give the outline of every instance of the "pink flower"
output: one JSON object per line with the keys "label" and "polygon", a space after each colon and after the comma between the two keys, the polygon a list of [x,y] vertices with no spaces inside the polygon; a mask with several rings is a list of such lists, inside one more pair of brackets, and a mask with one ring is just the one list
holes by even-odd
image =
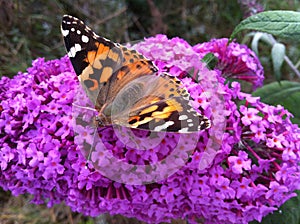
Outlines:
{"label": "pink flower", "polygon": [[238,154],[238,156],[232,156],[228,157],[229,166],[232,169],[233,173],[240,174],[244,171],[242,170],[250,170],[251,168],[251,161],[252,160],[248,159],[248,155],[244,151],[240,151]]}
{"label": "pink flower", "polygon": [[263,68],[254,52],[247,47],[247,46],[232,42],[228,45],[228,38],[224,38],[220,39],[214,39],[209,42],[198,44],[192,48],[203,57],[208,53],[213,53],[219,60],[215,68],[218,69],[222,72],[222,76],[226,78],[232,78],[246,81],[252,83],[254,89],[262,86],[264,78],[264,73]]}

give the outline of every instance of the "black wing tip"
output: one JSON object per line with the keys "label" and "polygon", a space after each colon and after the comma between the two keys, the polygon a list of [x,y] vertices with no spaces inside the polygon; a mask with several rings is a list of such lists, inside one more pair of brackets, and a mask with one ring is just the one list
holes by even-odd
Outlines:
{"label": "black wing tip", "polygon": [[63,15],[62,18],[61,27],[63,28],[69,26],[73,26],[73,24],[79,26],[77,25],[86,26],[83,21],[76,17],[69,15]]}
{"label": "black wing tip", "polygon": [[62,17],[62,20],[69,18],[73,18],[73,16],[66,14],[65,13]]}
{"label": "black wing tip", "polygon": [[81,20],[77,18],[77,17],[65,14],[65,15],[62,16],[62,21],[78,20]]}
{"label": "black wing tip", "polygon": [[71,21],[77,19],[77,18],[70,15],[63,15],[62,18],[62,22],[61,23],[63,27],[65,25],[63,24],[67,24],[66,23]]}

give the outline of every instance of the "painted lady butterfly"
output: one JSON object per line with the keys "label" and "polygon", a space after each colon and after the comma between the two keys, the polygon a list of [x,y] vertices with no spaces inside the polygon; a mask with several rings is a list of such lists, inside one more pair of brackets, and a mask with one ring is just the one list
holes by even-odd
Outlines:
{"label": "painted lady butterfly", "polygon": [[180,80],[166,73],[161,75],[157,75],[158,68],[152,62],[136,51],[97,35],[79,19],[65,14],[62,21],[61,29],[67,51],[74,69],[89,98],[99,113],[96,119],[99,127],[114,125],[147,130],[158,132],[162,131],[184,133],[196,132],[210,127],[210,120],[193,109],[190,96]]}

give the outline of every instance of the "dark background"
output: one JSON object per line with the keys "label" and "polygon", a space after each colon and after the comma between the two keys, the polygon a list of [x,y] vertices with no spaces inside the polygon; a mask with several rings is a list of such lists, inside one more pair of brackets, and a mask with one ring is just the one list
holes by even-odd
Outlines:
{"label": "dark background", "polygon": [[[25,71],[31,64],[32,60],[38,57],[44,57],[48,59],[54,59],[63,56],[65,52],[60,31],[61,18],[63,14],[69,14],[77,17],[84,21],[99,34],[116,42],[122,43],[137,40],[160,33],[164,33],[171,37],[178,36],[186,40],[192,45],[209,40],[212,38],[229,37],[234,27],[245,17],[257,11],[281,9],[292,10],[300,9],[300,1],[266,1],[241,0],[233,1],[211,0],[139,0],[81,0],[77,1],[67,0],[51,0],[39,1],[29,0],[25,1],[11,0],[0,0],[0,77],[4,75],[11,77],[19,71]],[[293,54],[298,56],[299,52],[294,50]],[[242,37],[237,39],[241,41]]]}

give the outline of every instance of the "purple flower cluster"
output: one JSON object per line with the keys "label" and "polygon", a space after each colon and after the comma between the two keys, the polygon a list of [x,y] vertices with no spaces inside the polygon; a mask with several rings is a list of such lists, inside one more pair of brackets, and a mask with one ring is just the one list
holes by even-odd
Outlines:
{"label": "purple flower cluster", "polygon": [[70,127],[71,117],[70,105],[73,101],[74,87],[77,83],[68,58],[64,57],[59,60],[55,60],[47,62],[42,59],[38,59],[33,62],[33,67],[28,68],[28,73],[20,73],[12,79],[4,77],[0,80],[0,100],[1,104],[0,119],[0,141],[1,151],[0,155],[1,177],[1,186],[6,190],[10,190],[15,195],[29,193],[35,196],[34,203],[44,203],[45,199],[49,199],[48,205],[61,202],[65,197],[65,190],[64,176],[67,169],[65,162],[65,158],[68,153],[77,149],[73,142],[73,133],[71,125]]}
{"label": "purple flower cluster", "polygon": [[[67,57],[46,62],[42,59],[36,59],[26,73],[20,73],[12,79],[4,77],[0,80],[0,186],[16,195],[27,193],[34,195],[33,203],[45,203],[49,206],[63,201],[75,211],[92,216],[96,216],[103,213],[120,214],[153,223],[168,222],[173,219],[185,219],[192,223],[202,222],[209,223],[247,223],[252,220],[259,220],[295,195],[294,191],[300,188],[299,166],[300,158],[300,129],[290,121],[291,114],[280,106],[275,107],[264,104],[259,99],[241,92],[239,83],[233,82],[230,86],[224,84],[224,77],[229,74],[238,74],[235,69],[246,71],[245,76],[249,75],[257,86],[261,81],[262,68],[257,59],[248,49],[236,43],[229,45],[230,50],[223,51],[221,45],[227,42],[223,39],[217,40],[193,47],[180,38],[169,39],[165,36],[158,35],[133,46],[139,51],[155,62],[161,70],[167,70],[181,79],[194,100],[194,106],[212,120],[212,128],[194,135],[184,135],[164,133],[149,137],[149,132],[115,127],[109,127],[98,130],[99,136],[94,136],[94,129],[92,123],[94,111],[88,109],[80,115],[80,109],[85,110],[85,105],[79,103],[86,100],[79,88],[79,83]],[[208,70],[199,62],[205,52],[216,52],[224,69]],[[194,79],[189,77],[192,70]]]}
{"label": "purple flower cluster", "polygon": [[264,72],[263,68],[258,59],[255,53],[246,46],[233,42],[228,44],[228,38],[224,38],[220,39],[214,39],[209,42],[197,44],[192,48],[203,57],[208,53],[213,53],[219,60],[215,69],[219,69],[221,72],[223,77],[227,78],[231,78],[246,81],[251,83],[255,89],[263,85],[264,76]]}
{"label": "purple flower cluster", "polygon": [[[199,64],[199,60],[201,60],[198,54],[195,54],[193,47],[189,45],[186,41],[180,38],[174,38],[169,40],[167,36],[159,34],[154,37],[151,37],[142,42],[138,43],[132,47],[139,51],[143,53],[146,57],[153,60],[159,69],[160,72],[170,72],[174,76],[178,76],[187,70],[191,69],[191,65],[195,64]],[[161,57],[157,57],[158,54]]]}

